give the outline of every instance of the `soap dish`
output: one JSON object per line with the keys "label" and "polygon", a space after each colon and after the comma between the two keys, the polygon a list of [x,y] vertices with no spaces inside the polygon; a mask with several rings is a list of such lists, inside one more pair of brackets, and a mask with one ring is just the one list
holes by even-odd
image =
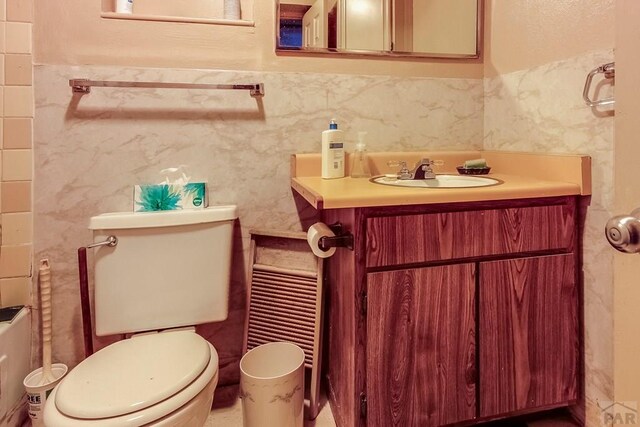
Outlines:
{"label": "soap dish", "polygon": [[491,169],[490,167],[478,168],[464,168],[463,166],[459,166],[456,168],[459,174],[464,175],[485,175],[489,173]]}

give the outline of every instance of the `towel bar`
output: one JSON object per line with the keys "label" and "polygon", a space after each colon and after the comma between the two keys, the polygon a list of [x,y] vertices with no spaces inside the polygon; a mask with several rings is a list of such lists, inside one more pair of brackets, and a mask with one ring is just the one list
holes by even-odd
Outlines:
{"label": "towel bar", "polygon": [[202,89],[225,90],[249,90],[252,97],[260,97],[264,96],[264,83],[246,84],[208,84],[186,83],[145,82],[119,81],[97,81],[86,79],[70,79],[69,84],[73,93],[79,93],[86,94],[90,93],[92,87],[109,87],[132,88],[151,88],[174,89]]}

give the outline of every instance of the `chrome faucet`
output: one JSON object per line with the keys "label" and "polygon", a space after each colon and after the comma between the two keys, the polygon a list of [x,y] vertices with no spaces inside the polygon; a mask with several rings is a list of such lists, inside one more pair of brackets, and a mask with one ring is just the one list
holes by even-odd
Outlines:
{"label": "chrome faucet", "polygon": [[413,170],[408,170],[406,161],[401,161],[395,162],[391,161],[386,164],[389,166],[394,167],[398,166],[402,169],[397,173],[399,180],[413,180],[436,179],[436,175],[431,167],[434,165],[441,165],[445,163],[441,161],[434,161],[427,158],[424,158],[417,162]]}
{"label": "chrome faucet", "polygon": [[436,175],[433,171],[432,166],[436,163],[427,158],[424,158],[417,162],[413,171],[412,170],[412,175],[413,175],[412,179],[436,179]]}

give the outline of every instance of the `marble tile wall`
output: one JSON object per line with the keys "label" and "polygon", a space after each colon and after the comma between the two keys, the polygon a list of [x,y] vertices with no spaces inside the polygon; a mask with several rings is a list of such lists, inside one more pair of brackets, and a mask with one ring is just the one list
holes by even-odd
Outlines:
{"label": "marble tile wall", "polygon": [[32,165],[33,161],[32,138],[32,128],[34,104],[33,95],[32,47],[31,36],[33,16],[33,0],[0,0],[0,7],[0,265],[0,306],[27,305],[31,300],[32,250]]}
{"label": "marble tile wall", "polygon": [[[73,366],[82,358],[82,340],[77,279],[76,249],[92,240],[86,225],[90,216],[105,212],[132,211],[132,185],[161,180],[160,169],[187,164],[192,178],[208,180],[210,204],[238,204],[239,224],[236,237],[230,315],[227,321],[205,327],[201,332],[215,344],[221,359],[221,384],[237,381],[244,321],[246,254],[250,227],[300,231],[317,213],[293,196],[289,184],[289,155],[299,152],[319,152],[321,132],[333,116],[338,120],[349,141],[355,141],[358,131],[367,131],[369,150],[481,149],[483,136],[483,80],[376,77],[317,74],[242,72],[37,65],[35,69],[36,102],[34,207],[36,257],[50,257],[53,271],[54,360]],[[69,78],[121,80],[225,83],[264,82],[266,95],[262,100],[252,99],[247,92],[94,88],[90,95],[72,96],[68,83]]]}
{"label": "marble tile wall", "polygon": [[[593,156],[593,194],[587,212],[583,237],[584,243],[585,328],[587,419],[589,426],[600,426],[598,400],[613,401],[613,265],[613,251],[605,240],[603,229],[605,222],[614,213],[609,210],[613,199],[613,174],[614,124],[612,109],[591,109],[582,102],[582,91],[586,75],[592,68],[613,61],[613,50],[594,52],[527,70],[515,72],[485,79],[484,149],[563,153],[583,153]],[[599,91],[597,99],[611,95],[612,87],[607,84],[596,85]]]}

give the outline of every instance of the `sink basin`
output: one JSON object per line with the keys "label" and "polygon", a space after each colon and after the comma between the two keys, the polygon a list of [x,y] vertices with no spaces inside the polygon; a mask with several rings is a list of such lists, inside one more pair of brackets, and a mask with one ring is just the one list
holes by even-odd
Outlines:
{"label": "sink basin", "polygon": [[378,184],[385,185],[405,187],[416,188],[467,188],[493,186],[502,184],[502,181],[493,178],[476,176],[458,175],[437,175],[436,179],[414,180],[400,180],[395,177],[385,176],[372,177],[371,182]]}

